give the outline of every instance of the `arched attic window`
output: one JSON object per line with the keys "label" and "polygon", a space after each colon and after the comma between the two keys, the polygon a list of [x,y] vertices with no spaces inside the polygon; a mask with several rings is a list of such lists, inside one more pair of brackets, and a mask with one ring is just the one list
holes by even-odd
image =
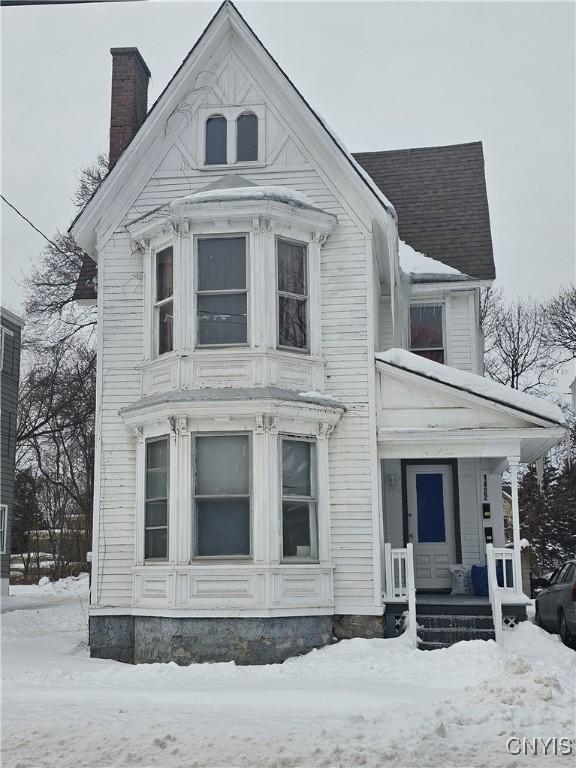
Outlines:
{"label": "arched attic window", "polygon": [[237,153],[237,162],[258,161],[258,117],[252,112],[247,112],[238,116],[236,121]]}
{"label": "arched attic window", "polygon": [[213,115],[206,121],[205,150],[205,158],[206,165],[219,164],[227,164],[227,121],[225,117],[221,115]]}

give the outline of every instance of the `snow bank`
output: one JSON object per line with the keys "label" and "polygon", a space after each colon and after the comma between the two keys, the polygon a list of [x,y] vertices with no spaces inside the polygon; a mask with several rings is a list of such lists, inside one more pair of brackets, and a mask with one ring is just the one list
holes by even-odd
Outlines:
{"label": "snow bank", "polygon": [[449,278],[453,278],[468,279],[468,276],[457,269],[425,255],[417,251],[411,246],[403,241],[399,239],[399,259],[400,267],[403,272],[411,276],[443,276]]}
{"label": "snow bank", "polygon": [[553,422],[558,425],[564,425],[564,417],[559,407],[548,401],[518,391],[497,383],[481,376],[438,363],[405,350],[394,348],[375,355],[377,360],[457,388],[504,405],[523,411]]}
{"label": "snow bank", "polygon": [[[47,600],[44,610],[22,610],[3,615],[3,760],[5,765],[67,768],[135,765],[171,767],[219,765],[240,768],[357,766],[403,768],[448,766],[520,765],[505,749],[509,737],[573,736],[576,655],[553,637],[528,622],[504,634],[504,645],[481,641],[463,642],[433,653],[413,649],[406,638],[344,641],[275,666],[239,667],[232,663],[181,667],[174,664],[127,665],[88,657],[84,578],[25,588],[31,598]],[[562,758],[554,758],[554,765],[563,765]]]}
{"label": "snow bank", "polygon": [[53,582],[46,577],[41,578],[38,585],[10,585],[10,597],[33,597],[39,599],[46,599],[48,603],[50,598],[60,598],[68,596],[81,595],[87,595],[89,591],[89,578],[87,573],[83,573],[76,577],[69,577]]}

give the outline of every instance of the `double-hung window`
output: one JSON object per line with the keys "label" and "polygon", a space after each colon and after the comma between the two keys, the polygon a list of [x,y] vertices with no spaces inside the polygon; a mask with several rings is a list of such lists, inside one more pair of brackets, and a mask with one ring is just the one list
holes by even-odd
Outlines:
{"label": "double-hung window", "polygon": [[154,311],[155,315],[156,353],[161,355],[174,349],[173,328],[173,305],[173,247],[168,247],[155,253],[155,302]]}
{"label": "double-hung window", "polygon": [[250,556],[250,498],[250,437],[246,434],[197,435],[195,446],[195,555],[201,557]]}
{"label": "double-hung window", "polygon": [[278,327],[278,347],[304,350],[308,350],[308,288],[307,265],[307,250],[305,245],[284,239],[278,238],[276,242],[277,252]]}
{"label": "double-hung window", "polygon": [[444,323],[443,316],[443,304],[415,304],[410,307],[410,349],[414,353],[440,363],[445,363]]}
{"label": "double-hung window", "polygon": [[318,560],[317,505],[316,490],[315,443],[309,440],[282,438],[282,548],[284,560]]}
{"label": "double-hung window", "polygon": [[245,344],[248,338],[247,301],[246,236],[241,236],[200,238],[197,241],[197,315],[198,321],[197,342],[199,346],[209,346]]}
{"label": "double-hung window", "polygon": [[144,553],[145,559],[166,559],[168,555],[168,518],[169,496],[169,436],[164,436],[157,438],[146,440],[145,495],[145,538]]}
{"label": "double-hung window", "polygon": [[5,554],[7,545],[7,515],[8,509],[7,505],[0,505],[0,553]]}

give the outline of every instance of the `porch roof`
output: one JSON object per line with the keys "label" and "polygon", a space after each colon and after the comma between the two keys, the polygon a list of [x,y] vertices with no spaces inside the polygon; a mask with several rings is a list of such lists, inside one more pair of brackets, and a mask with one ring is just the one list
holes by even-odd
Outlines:
{"label": "porch roof", "polygon": [[475,374],[436,363],[401,349],[392,349],[376,355],[376,366],[379,373],[378,436],[380,457],[399,458],[452,457],[516,458],[523,462],[534,462],[565,436],[566,430],[561,410],[552,403],[515,391]]}
{"label": "porch roof", "polygon": [[534,416],[557,425],[566,426],[562,412],[558,406],[550,402],[503,385],[476,374],[438,363],[406,350],[394,348],[376,355],[376,360],[387,365],[402,369],[428,379],[502,405],[524,414]]}

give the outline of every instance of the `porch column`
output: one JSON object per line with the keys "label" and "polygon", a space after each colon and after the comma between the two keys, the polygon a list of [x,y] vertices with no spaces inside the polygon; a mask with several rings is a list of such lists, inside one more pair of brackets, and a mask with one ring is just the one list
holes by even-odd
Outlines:
{"label": "porch column", "polygon": [[522,579],[521,558],[520,535],[519,509],[518,490],[518,477],[519,457],[508,457],[508,462],[511,479],[512,522],[513,528],[514,577],[515,579],[514,588],[515,592],[522,592]]}

